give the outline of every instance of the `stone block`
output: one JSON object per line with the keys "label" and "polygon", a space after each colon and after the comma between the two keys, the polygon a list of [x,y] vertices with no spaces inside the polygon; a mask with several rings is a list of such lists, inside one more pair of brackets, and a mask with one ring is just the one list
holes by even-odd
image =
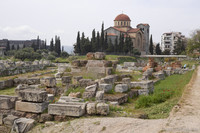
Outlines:
{"label": "stone block", "polygon": [[3,125],[3,119],[7,116],[1,113],[0,116],[0,125]]}
{"label": "stone block", "polygon": [[128,91],[128,85],[126,84],[119,84],[115,86],[115,92],[118,92],[123,93]]}
{"label": "stone block", "polygon": [[95,97],[96,93],[97,92],[91,91],[87,91],[89,92],[84,92],[82,97],[85,99],[90,99]]}
{"label": "stone block", "polygon": [[95,59],[100,60],[101,60],[105,59],[106,55],[104,52],[95,52],[94,55]]}
{"label": "stone block", "polygon": [[37,103],[41,102],[39,103],[46,101],[48,97],[47,94],[47,92],[46,91],[42,91],[34,89],[27,89],[25,90],[19,91],[19,97],[20,97],[22,101],[35,102],[39,102]]}
{"label": "stone block", "polygon": [[78,84],[79,80],[83,79],[83,77],[81,76],[74,76],[73,78],[73,82],[74,84]]}
{"label": "stone block", "polygon": [[14,80],[12,79],[8,79],[10,80],[5,80],[4,83],[4,87],[7,88],[15,86],[14,85]]}
{"label": "stone block", "polygon": [[72,77],[70,76],[63,76],[62,79],[62,83],[66,85],[67,84],[71,83],[72,81]]}
{"label": "stone block", "polygon": [[88,52],[86,56],[88,60],[93,60],[94,58],[94,53],[90,52],[89,53]]}
{"label": "stone block", "polygon": [[94,91],[92,92],[96,92],[97,88],[97,84],[92,85],[88,86],[85,88],[85,91],[89,92]]}
{"label": "stone block", "polygon": [[27,84],[30,85],[40,84],[40,78],[28,78],[27,80]]}
{"label": "stone block", "polygon": [[57,103],[62,103],[75,102],[83,102],[84,100],[80,98],[71,97],[67,96],[61,96]]}
{"label": "stone block", "polygon": [[54,75],[56,79],[57,78],[61,78],[63,75],[63,73],[59,72]]}
{"label": "stone block", "polygon": [[128,68],[129,67],[135,67],[136,65],[136,63],[134,62],[124,62],[124,67]]}
{"label": "stone block", "polygon": [[96,103],[88,103],[86,109],[87,110],[87,114],[91,115],[95,115],[96,113]]}
{"label": "stone block", "polygon": [[16,110],[19,111],[28,112],[37,113],[41,113],[47,108],[49,103],[47,102],[39,103],[35,103],[27,102],[17,101],[16,104]]}
{"label": "stone block", "polygon": [[106,70],[106,75],[111,75],[113,71],[113,68],[111,67],[107,67]]}
{"label": "stone block", "polygon": [[104,92],[105,91],[97,91],[96,96],[96,100],[103,100]]}
{"label": "stone block", "polygon": [[149,89],[154,87],[154,82],[150,80],[147,80],[147,81],[133,82],[131,82],[131,87],[133,88],[137,87],[141,87],[143,89]]}
{"label": "stone block", "polygon": [[48,114],[55,115],[61,115],[72,116],[79,117],[85,114],[86,104],[86,103],[70,102],[66,104],[49,104],[48,109]]}
{"label": "stone block", "polygon": [[15,102],[16,102],[18,98],[14,96],[0,95],[0,109],[13,109],[15,106]]}
{"label": "stone block", "polygon": [[85,87],[96,84],[95,82],[90,79],[81,79],[79,80],[79,84],[81,87]]}
{"label": "stone block", "polygon": [[104,94],[104,100],[107,101],[114,102],[118,102],[118,104],[121,104],[127,102],[128,98],[128,95],[126,94],[114,94],[116,95],[110,94]]}
{"label": "stone block", "polygon": [[44,80],[44,85],[47,87],[56,87],[56,78],[52,77],[46,77]]}
{"label": "stone block", "polygon": [[131,89],[128,93],[128,97],[133,98],[133,97],[137,97],[139,94],[138,93],[138,89]]}
{"label": "stone block", "polygon": [[109,113],[109,105],[105,103],[99,103],[96,105],[97,113],[97,114],[104,115],[108,115]]}
{"label": "stone block", "polygon": [[4,125],[11,126],[12,126],[15,120],[19,118],[18,117],[11,115],[9,115],[3,119],[3,121]]}
{"label": "stone block", "polygon": [[41,123],[43,123],[47,121],[52,121],[53,120],[53,116],[48,114],[41,114],[39,121]]}
{"label": "stone block", "polygon": [[0,90],[3,89],[4,89],[4,81],[0,81]]}
{"label": "stone block", "polygon": [[80,92],[72,93],[72,92],[67,96],[71,97],[80,98],[81,97],[81,93]]}
{"label": "stone block", "polygon": [[14,122],[13,126],[13,130],[18,132],[21,133],[26,133],[32,129],[35,125],[35,120],[31,119],[23,118],[18,118],[20,119],[16,119]]}
{"label": "stone block", "polygon": [[113,88],[112,84],[99,84],[99,90],[102,90],[106,93],[110,91],[111,89],[112,91],[112,86]]}
{"label": "stone block", "polygon": [[157,78],[158,79],[164,80],[165,79],[165,75],[163,71],[159,72],[153,73],[153,76]]}
{"label": "stone block", "polygon": [[101,83],[112,84],[114,84],[117,80],[117,76],[115,75],[108,75],[110,76],[106,76],[106,77],[101,79]]}

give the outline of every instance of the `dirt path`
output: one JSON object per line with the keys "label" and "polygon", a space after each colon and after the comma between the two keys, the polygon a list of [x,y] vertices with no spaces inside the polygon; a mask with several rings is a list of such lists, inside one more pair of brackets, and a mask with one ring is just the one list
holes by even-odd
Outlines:
{"label": "dirt path", "polygon": [[169,117],[169,118],[165,119],[153,120],[146,120],[131,118],[122,118],[124,117],[116,118],[101,118],[77,119],[70,122],[64,122],[47,127],[42,128],[36,128],[30,132],[33,133],[58,133],[56,132],[63,133],[103,133],[101,132],[110,133],[200,133],[200,68],[199,66],[197,73],[197,74],[192,81],[188,86],[182,98],[178,105],[174,108]]}

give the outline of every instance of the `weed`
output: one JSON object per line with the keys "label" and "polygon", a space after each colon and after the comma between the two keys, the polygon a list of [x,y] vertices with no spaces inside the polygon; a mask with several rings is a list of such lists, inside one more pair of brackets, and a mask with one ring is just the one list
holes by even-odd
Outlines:
{"label": "weed", "polygon": [[97,121],[92,124],[96,125],[100,125],[100,121]]}
{"label": "weed", "polygon": [[107,127],[103,126],[101,131],[105,131],[107,129],[105,128]]}

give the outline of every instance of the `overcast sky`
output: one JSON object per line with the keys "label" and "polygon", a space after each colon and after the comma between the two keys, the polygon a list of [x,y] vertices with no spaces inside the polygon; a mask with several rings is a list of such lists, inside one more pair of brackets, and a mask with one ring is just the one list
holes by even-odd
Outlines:
{"label": "overcast sky", "polygon": [[77,32],[85,32],[85,36],[90,36],[93,29],[99,30],[100,32],[102,22],[104,22],[105,28],[113,26],[113,21],[117,15],[123,13],[128,15],[132,21],[131,20],[131,25],[134,29],[138,23],[148,23],[150,26],[150,31],[153,36],[153,42],[160,42],[161,35],[165,32],[177,31],[181,32],[188,37],[193,30],[200,28],[200,10],[199,6],[200,4],[200,0],[0,0],[0,39],[7,38],[11,40],[15,40],[26,39],[26,40],[36,38],[38,34],[41,39],[47,39],[49,45],[50,39],[56,35],[61,36],[62,45],[72,45],[76,42]]}

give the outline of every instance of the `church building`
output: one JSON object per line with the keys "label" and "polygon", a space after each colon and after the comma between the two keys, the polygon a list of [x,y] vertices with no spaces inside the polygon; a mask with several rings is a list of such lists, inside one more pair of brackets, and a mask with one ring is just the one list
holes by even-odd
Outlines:
{"label": "church building", "polygon": [[106,29],[105,32],[105,33],[107,32],[108,39],[112,39],[111,40],[113,44],[115,43],[115,39],[118,38],[118,40],[121,33],[122,35],[122,33],[126,36],[130,36],[132,40],[134,48],[139,50],[140,51],[142,55],[148,54],[149,52],[149,32],[150,28],[149,24],[143,24],[145,23],[138,24],[136,28],[132,28],[131,25],[131,19],[125,14],[119,14],[114,20],[114,26],[112,26]]}

